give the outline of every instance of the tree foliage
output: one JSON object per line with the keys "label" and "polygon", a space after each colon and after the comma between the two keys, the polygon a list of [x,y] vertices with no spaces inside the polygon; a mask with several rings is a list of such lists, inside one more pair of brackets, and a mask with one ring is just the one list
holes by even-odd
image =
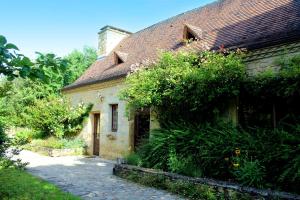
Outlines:
{"label": "tree foliage", "polygon": [[36,81],[39,81],[50,88],[55,92],[56,92],[64,86],[64,74],[65,74],[68,67],[68,61],[59,57],[58,57],[54,54],[47,54],[37,53],[38,55],[37,59],[35,61],[33,69],[36,73],[39,79]]}
{"label": "tree foliage", "polygon": [[89,66],[95,62],[97,58],[97,54],[95,49],[94,48],[85,46],[82,51],[75,50],[65,57],[65,58],[68,62],[68,67],[64,76],[64,85],[68,85],[74,82],[79,76],[83,74],[83,73]]}
{"label": "tree foliage", "polygon": [[30,60],[30,59],[23,55],[19,53],[18,54],[18,49],[16,45],[7,42],[6,38],[4,36],[0,35],[0,74],[6,76],[11,80],[17,77],[24,77],[33,76],[35,75],[31,73],[31,67],[33,64]]}
{"label": "tree foliage", "polygon": [[[2,52],[5,59],[1,59],[1,66],[4,66],[6,71],[2,73],[5,76],[1,79],[0,86],[0,120],[8,126],[23,127],[33,129],[40,136],[48,136],[52,135],[58,137],[62,137],[73,136],[81,130],[83,121],[87,114],[91,110],[91,105],[79,105],[72,108],[68,101],[62,97],[60,90],[67,84],[69,84],[79,77],[88,66],[96,60],[96,51],[90,47],[85,47],[82,52],[75,50],[71,54],[64,58],[59,57],[51,53],[42,54],[37,52],[37,58],[32,63],[29,59],[24,57],[25,60],[30,61],[30,68],[26,68],[26,73],[22,71],[21,62],[17,64],[13,65],[19,59],[23,58],[22,54],[18,54],[11,49],[18,50],[13,44],[6,44],[5,38],[1,36]],[[13,81],[10,77],[14,77]]]}
{"label": "tree foliage", "polygon": [[223,107],[228,103],[224,99],[229,100],[238,96],[240,84],[245,76],[245,68],[241,58],[240,54],[232,52],[226,56],[220,53],[207,52],[203,52],[199,54],[191,53],[164,53],[157,63],[148,66],[129,75],[126,81],[129,87],[124,89],[121,93],[121,98],[127,101],[130,108],[135,109],[146,107],[152,107],[158,111],[161,122],[166,121],[182,120],[197,121],[213,118],[226,108]]}
{"label": "tree foliage", "polygon": [[75,107],[70,106],[70,102],[65,99],[54,96],[47,96],[49,97],[39,100],[35,101],[32,106],[27,106],[25,111],[22,116],[25,127],[27,127],[37,131],[44,136],[54,136],[60,138],[65,137],[76,136],[82,128],[83,121],[88,115],[91,109],[91,105],[86,106],[82,104]]}

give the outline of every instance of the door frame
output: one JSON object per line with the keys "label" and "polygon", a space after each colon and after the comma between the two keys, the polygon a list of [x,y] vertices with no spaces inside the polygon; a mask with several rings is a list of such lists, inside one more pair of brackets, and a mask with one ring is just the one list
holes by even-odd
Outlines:
{"label": "door frame", "polygon": [[[92,145],[93,149],[92,150],[92,154],[98,156],[100,155],[100,130],[101,116],[100,112],[93,112],[91,113],[92,115]],[[98,146],[98,151],[96,148],[95,142],[97,138],[96,133],[96,117],[94,116],[98,115],[99,116],[98,119],[99,126],[98,127],[99,130],[97,130],[99,135]]]}
{"label": "door frame", "polygon": [[[135,149],[139,146],[139,142],[141,142],[140,138],[138,137],[145,137],[145,136],[149,137],[150,135],[150,120],[151,122],[150,115],[150,110],[151,109],[147,108],[142,110],[137,110],[134,115],[134,128],[133,145],[134,149]],[[139,125],[139,121],[140,121],[142,116],[147,117],[148,117],[148,127],[148,133],[144,133],[144,135],[140,135],[140,130],[141,132]]]}

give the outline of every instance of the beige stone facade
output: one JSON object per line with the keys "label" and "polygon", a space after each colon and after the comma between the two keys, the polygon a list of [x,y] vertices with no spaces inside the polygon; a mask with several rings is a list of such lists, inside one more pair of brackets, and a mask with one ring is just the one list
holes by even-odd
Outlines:
{"label": "beige stone facade", "polygon": [[[126,113],[126,103],[119,100],[118,95],[119,91],[124,87],[124,79],[120,79],[116,80],[98,84],[92,85],[72,90],[67,91],[65,94],[70,101],[72,105],[76,106],[80,103],[91,103],[94,105],[90,114],[88,118],[85,122],[83,130],[81,132],[80,137],[84,138],[88,146],[88,153],[93,155],[93,147],[94,143],[93,138],[93,133],[94,113],[100,113],[100,155],[107,158],[114,158],[118,157],[123,156],[132,150],[133,130],[133,120],[128,118],[130,117]],[[118,104],[118,129],[115,133],[111,129],[112,120],[111,105],[114,104]]]}
{"label": "beige stone facade", "polygon": [[[120,100],[118,96],[120,91],[125,87],[124,78],[97,84],[66,91],[64,94],[69,100],[73,107],[81,103],[87,104],[92,103],[93,107],[88,117],[84,123],[84,127],[79,136],[85,140],[87,145],[87,153],[93,156],[94,144],[94,140],[93,136],[94,132],[94,114],[99,113],[100,115],[100,136],[99,155],[106,158],[111,159],[124,156],[133,151],[134,147],[135,122],[134,113],[126,112],[126,102]],[[118,105],[118,130],[114,133],[111,128],[112,120],[112,113],[111,106],[116,104]],[[149,128],[152,129],[159,128],[159,124],[156,119],[154,112],[150,112],[150,119]]]}

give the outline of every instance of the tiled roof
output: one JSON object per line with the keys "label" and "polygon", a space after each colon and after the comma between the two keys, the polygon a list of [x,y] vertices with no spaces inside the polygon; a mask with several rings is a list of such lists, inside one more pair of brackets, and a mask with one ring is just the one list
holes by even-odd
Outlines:
{"label": "tiled roof", "polygon": [[[205,46],[211,49],[217,48],[222,45],[226,47],[244,47],[250,49],[254,49],[295,41],[300,39],[300,0],[223,0],[187,12],[153,25],[147,28],[133,34],[122,40],[119,44],[108,56],[101,60],[96,61],[93,65],[89,67],[81,77],[72,84],[63,89],[66,90],[82,86],[101,82],[126,76],[132,65],[139,64],[146,60],[153,60],[157,59],[159,50],[191,50],[201,50]],[[186,26],[201,35],[200,39],[187,45],[183,41],[183,34]],[[126,55],[126,61],[118,65],[115,65],[115,51],[119,55]]]}

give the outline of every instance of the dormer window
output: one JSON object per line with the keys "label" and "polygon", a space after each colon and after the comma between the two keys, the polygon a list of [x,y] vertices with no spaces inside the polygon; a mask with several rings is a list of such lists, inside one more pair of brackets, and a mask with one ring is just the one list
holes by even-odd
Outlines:
{"label": "dormer window", "polygon": [[128,54],[127,53],[119,52],[120,51],[114,53],[115,59],[115,64],[118,65],[123,63],[126,62]]}
{"label": "dormer window", "polygon": [[191,43],[193,41],[200,40],[202,37],[202,30],[198,27],[187,24],[186,24],[184,28],[183,38],[187,43]]}
{"label": "dormer window", "polygon": [[115,64],[117,65],[125,62],[117,55],[115,55]]}
{"label": "dormer window", "polygon": [[191,30],[187,29],[186,30],[185,34],[184,39],[190,41],[195,41],[196,40],[196,36],[191,32],[189,31]]}

